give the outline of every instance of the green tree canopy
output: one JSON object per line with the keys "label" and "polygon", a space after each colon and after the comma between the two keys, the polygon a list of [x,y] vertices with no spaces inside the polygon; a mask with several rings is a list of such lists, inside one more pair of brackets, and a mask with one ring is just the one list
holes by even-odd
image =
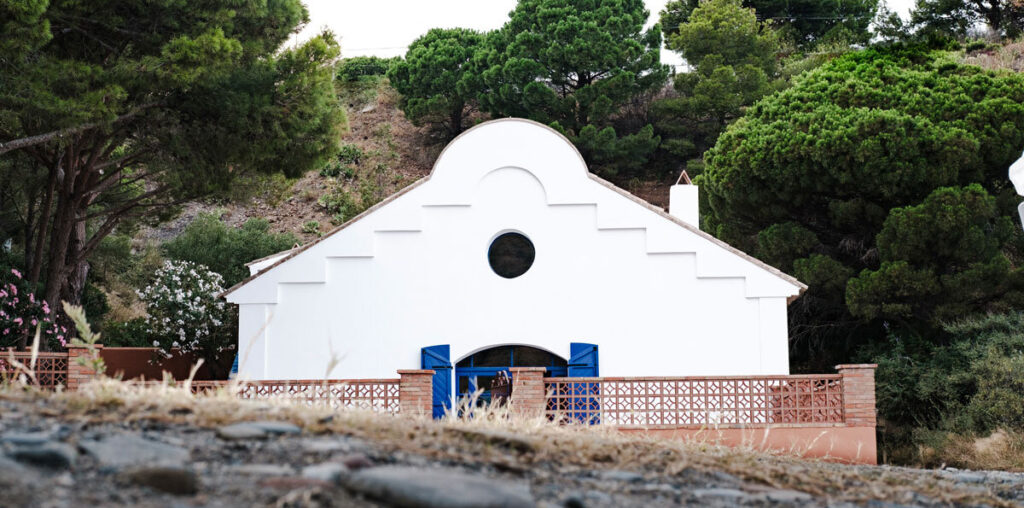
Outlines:
{"label": "green tree canopy", "polygon": [[[865,269],[878,270],[884,260],[897,261],[908,240],[896,217],[885,235],[876,241],[893,209],[919,205],[937,188],[978,183],[993,194],[1005,192],[1005,171],[1024,145],[1024,75],[993,72],[946,61],[932,53],[897,48],[888,51],[868,50],[849,54],[798,78],[793,87],[762,100],[726,130],[706,156],[707,170],[700,180],[707,199],[706,229],[811,284],[810,290],[792,307],[792,330],[796,338],[842,338],[851,348],[860,340],[878,336],[878,328],[856,327],[864,321],[851,315],[844,298],[849,279]],[[1014,213],[1010,200],[990,219],[993,226]],[[918,314],[925,322],[942,313],[933,305]],[[925,268],[920,258],[902,260],[912,269]],[[893,212],[895,216],[916,215],[906,210]],[[841,344],[833,346],[836,355],[844,355]],[[887,295],[878,295],[873,301],[886,301]],[[950,235],[961,234],[951,225]]]}
{"label": "green tree canopy", "polygon": [[98,243],[124,220],[186,198],[224,188],[233,176],[245,171],[283,171],[293,176],[322,164],[336,149],[342,116],[332,85],[333,64],[339,52],[333,37],[326,33],[299,47],[278,52],[280,45],[308,19],[300,0],[182,2],[123,0],[85,3],[67,0],[48,2],[0,2],[0,38],[0,138],[0,179],[16,185],[18,198],[4,201],[28,218],[22,231],[5,231],[26,246],[26,262],[33,281],[46,280],[46,301],[78,301],[88,268],[86,260]]}
{"label": "green tree canopy", "polygon": [[910,26],[926,34],[936,34],[962,38],[966,37],[979,25],[984,25],[997,35],[1010,38],[1016,37],[1024,31],[1024,4],[1018,0],[998,0],[980,1],[958,0],[917,0],[915,7],[911,14]]}
{"label": "green tree canopy", "polygon": [[657,25],[646,32],[643,28],[649,15],[641,0],[520,0],[504,27],[487,38],[486,49],[479,55],[487,67],[482,75],[484,88],[480,95],[481,107],[496,116],[517,116],[530,118],[560,129],[574,142],[592,167],[607,174],[640,168],[659,142],[649,124],[632,133],[615,129],[615,116],[629,99],[664,86],[668,70],[660,62],[661,31]]}
{"label": "green tree canopy", "polygon": [[652,108],[656,128],[663,141],[662,148],[678,159],[685,160],[697,157],[713,144],[726,125],[741,115],[744,108],[771,91],[770,84],[776,68],[775,54],[778,50],[777,37],[758,22],[753,9],[742,7],[740,0],[708,0],[692,11],[676,34],[670,36],[669,48],[678,52],[690,63],[692,70],[677,75],[673,84],[678,96],[659,101]]}
{"label": "green tree canopy", "polygon": [[947,187],[936,189],[919,205],[891,209],[876,240],[881,266],[876,270],[865,270],[857,277],[850,280],[847,287],[847,302],[853,315],[870,319],[884,318],[896,321],[925,321],[936,327],[974,313],[1006,311],[1023,303],[1021,272],[1013,267],[1003,250],[1018,229],[1009,216],[1001,216],[995,199],[977,183],[963,188]]}
{"label": "green tree canopy", "polygon": [[[758,20],[773,26],[787,39],[803,49],[824,41],[841,40],[850,43],[866,43],[871,39],[870,25],[879,7],[879,0],[743,0],[743,6],[755,9]],[[691,14],[701,4],[700,0],[669,0],[661,14],[661,21],[669,37],[678,32],[680,25],[688,21]]]}
{"label": "green tree canopy", "polygon": [[451,29],[432,29],[411,44],[404,59],[394,64],[387,74],[392,85],[402,96],[400,107],[414,125],[428,123],[442,126],[449,140],[464,130],[465,118],[476,109],[476,96],[480,90],[479,71],[475,64],[476,54],[483,40],[482,34],[470,29],[455,28]]}

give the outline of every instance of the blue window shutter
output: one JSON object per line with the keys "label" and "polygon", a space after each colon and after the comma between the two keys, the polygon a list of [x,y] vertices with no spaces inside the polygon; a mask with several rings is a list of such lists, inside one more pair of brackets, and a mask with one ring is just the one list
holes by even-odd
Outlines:
{"label": "blue window shutter", "polygon": [[[571,383],[570,385],[573,396],[571,406],[564,408],[567,412],[567,416],[584,424],[593,425],[600,423],[600,407],[599,398],[590,396],[599,395],[600,387],[599,383]],[[598,346],[594,344],[582,343],[570,343],[570,358],[568,362],[568,377],[599,377],[598,358]]]}
{"label": "blue window shutter", "polygon": [[435,370],[432,380],[433,418],[439,419],[451,408],[452,400],[451,396],[452,380],[452,365],[450,361],[450,345],[438,345],[421,348],[421,368]]}
{"label": "blue window shutter", "polygon": [[238,354],[236,354],[234,358],[232,366],[230,370],[230,374],[229,377],[234,377],[230,375],[237,375],[238,373],[239,361]]}
{"label": "blue window shutter", "polygon": [[568,377],[599,377],[598,356],[598,346],[594,344],[582,343],[570,343],[570,358],[568,362]]}

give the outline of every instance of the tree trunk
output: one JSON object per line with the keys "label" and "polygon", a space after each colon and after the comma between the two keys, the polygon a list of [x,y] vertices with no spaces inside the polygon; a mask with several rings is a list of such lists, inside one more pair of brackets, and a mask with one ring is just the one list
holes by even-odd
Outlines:
{"label": "tree trunk", "polygon": [[74,305],[81,304],[90,264],[86,261],[81,261],[76,264],[72,264],[74,259],[81,253],[87,240],[86,227],[86,221],[76,221],[69,244],[67,261],[68,265],[67,279],[63,287],[61,296],[62,300]]}

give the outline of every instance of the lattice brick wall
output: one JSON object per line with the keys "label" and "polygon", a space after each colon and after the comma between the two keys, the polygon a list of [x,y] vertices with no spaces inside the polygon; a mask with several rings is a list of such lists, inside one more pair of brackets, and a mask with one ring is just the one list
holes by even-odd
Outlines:
{"label": "lattice brick wall", "polygon": [[844,423],[844,411],[842,377],[838,375],[809,376],[686,378],[545,378],[545,388],[548,394],[546,412],[548,418],[565,423],[597,423],[621,426],[667,426],[690,427],[727,426],[765,426],[773,424]]}
{"label": "lattice brick wall", "polygon": [[[45,389],[54,389],[58,386],[67,386],[68,376],[68,354],[64,352],[39,352],[35,361],[35,365],[32,370],[35,376],[35,382],[27,376],[28,382]],[[0,353],[0,379],[12,379],[19,374],[14,362],[18,362],[27,368],[31,368],[31,353],[25,352],[8,352]]]}
{"label": "lattice brick wall", "polygon": [[[254,381],[241,383],[239,397],[245,399],[263,399],[274,398],[338,408],[348,408],[367,409],[387,413],[399,413],[399,379],[373,379],[371,380],[310,380]],[[192,383],[192,390],[196,393],[225,386],[228,381],[198,381]]]}

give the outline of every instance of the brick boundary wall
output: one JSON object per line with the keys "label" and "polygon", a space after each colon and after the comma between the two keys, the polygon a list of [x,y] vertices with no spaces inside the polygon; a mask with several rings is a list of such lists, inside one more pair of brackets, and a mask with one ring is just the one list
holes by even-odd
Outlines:
{"label": "brick boundary wall", "polygon": [[433,391],[432,378],[435,373],[434,370],[411,369],[397,371],[400,376],[399,391],[399,401],[400,411],[402,415],[418,418],[426,418],[432,414]]}
{"label": "brick boundary wall", "polygon": [[[69,390],[77,390],[80,385],[95,377],[96,372],[92,369],[79,363],[79,359],[90,360],[90,354],[87,348],[83,346],[68,345],[67,349],[68,357],[67,369],[68,367],[67,384],[66,388]],[[94,348],[99,352],[103,350],[103,345],[95,345]]]}
{"label": "brick boundary wall", "polygon": [[878,364],[842,364],[835,367],[843,379],[845,425],[852,427],[873,427],[877,426],[875,380],[875,370]]}
{"label": "brick boundary wall", "polygon": [[547,403],[547,395],[545,391],[544,378],[545,367],[513,367],[509,369],[511,376],[510,403],[510,410],[513,417],[526,418],[538,418],[543,416]]}
{"label": "brick boundary wall", "polygon": [[[660,437],[681,439],[728,446],[740,446],[760,450],[772,450],[847,463],[877,464],[875,385],[874,378],[875,364],[844,364],[836,366],[839,376],[776,376],[783,380],[823,379],[838,378],[842,384],[842,413],[821,422],[701,425],[616,425],[617,430]],[[510,403],[513,416],[530,418],[544,414],[548,399],[554,395],[545,393],[544,368],[512,368]],[[581,383],[592,383],[596,387],[603,381],[655,380],[664,381],[682,378],[578,378]],[[712,381],[748,379],[741,376],[686,378]],[[799,404],[818,404],[816,396],[811,396]],[[601,421],[597,418],[570,418],[569,421]],[[560,378],[570,382],[574,378]],[[593,414],[600,415],[599,407]]]}

